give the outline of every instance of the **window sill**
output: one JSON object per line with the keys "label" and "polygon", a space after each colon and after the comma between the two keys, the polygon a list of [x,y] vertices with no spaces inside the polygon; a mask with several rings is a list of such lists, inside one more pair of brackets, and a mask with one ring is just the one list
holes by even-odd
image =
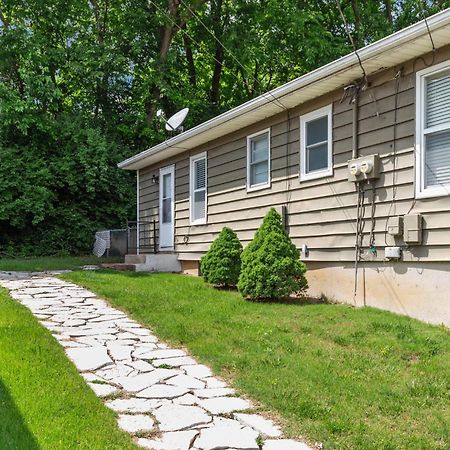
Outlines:
{"label": "window sill", "polygon": [[271,183],[268,183],[261,185],[247,186],[247,192],[251,192],[258,191],[266,189],[268,189],[271,187]]}
{"label": "window sill", "polygon": [[432,188],[426,189],[423,191],[416,191],[415,198],[420,200],[421,199],[426,199],[437,198],[441,197],[450,196],[450,186],[446,186],[446,188],[440,188],[436,189]]}
{"label": "window sill", "polygon": [[333,176],[333,168],[332,168],[321,171],[314,172],[307,174],[300,174],[299,179],[300,182],[305,181],[313,180],[322,178],[327,177]]}
{"label": "window sill", "polygon": [[207,224],[207,220],[205,219],[200,219],[202,220],[190,221],[190,226],[205,225]]}

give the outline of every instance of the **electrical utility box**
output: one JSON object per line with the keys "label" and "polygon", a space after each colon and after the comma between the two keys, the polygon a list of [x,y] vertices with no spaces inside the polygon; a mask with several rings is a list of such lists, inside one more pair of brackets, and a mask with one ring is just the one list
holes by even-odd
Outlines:
{"label": "electrical utility box", "polygon": [[401,248],[397,246],[392,246],[394,247],[385,247],[385,258],[389,260],[399,260],[401,257]]}
{"label": "electrical utility box", "polygon": [[410,244],[422,244],[422,214],[410,214],[404,216],[403,221],[403,239],[405,243]]}
{"label": "electrical utility box", "polygon": [[401,216],[396,216],[394,217],[390,217],[388,221],[387,227],[387,231],[389,235],[394,236],[399,236],[403,234],[403,217]]}
{"label": "electrical utility box", "polygon": [[367,180],[371,180],[379,178],[380,174],[380,159],[378,154],[371,155],[362,157],[348,161],[348,181],[354,182],[358,182]]}

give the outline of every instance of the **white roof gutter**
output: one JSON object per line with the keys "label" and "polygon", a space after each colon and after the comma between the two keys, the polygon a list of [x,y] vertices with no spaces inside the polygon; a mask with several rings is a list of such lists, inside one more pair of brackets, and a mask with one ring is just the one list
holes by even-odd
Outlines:
{"label": "white roof gutter", "polygon": [[[357,55],[353,52],[313,71],[308,73],[222,114],[134,156],[118,164],[119,168],[131,170],[136,170],[159,161],[173,155],[193,148],[211,140],[210,133],[214,129],[214,139],[220,137],[220,127],[228,122],[241,117],[271,103],[277,106],[276,112],[272,111],[267,117],[282,111],[275,99],[280,100],[294,92],[334,76],[339,73],[359,65]],[[415,39],[428,34],[427,25],[423,20],[363,48],[357,51],[363,64],[368,61],[378,56],[392,51]],[[450,8],[427,18],[428,26],[431,32],[450,24]],[[160,153],[168,149],[173,149],[170,155]],[[417,56],[425,52],[419,48],[417,52]],[[375,72],[366,68],[368,74]],[[237,124],[235,130],[242,128]],[[230,131],[224,130],[222,136]],[[446,43],[450,45],[450,37]],[[200,138],[203,133],[204,139]]]}

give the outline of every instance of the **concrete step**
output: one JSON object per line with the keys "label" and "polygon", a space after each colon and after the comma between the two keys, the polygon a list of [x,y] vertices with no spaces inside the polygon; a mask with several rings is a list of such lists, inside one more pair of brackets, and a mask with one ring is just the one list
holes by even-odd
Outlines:
{"label": "concrete step", "polygon": [[178,255],[174,253],[160,253],[156,254],[151,254],[145,255],[145,263],[136,264],[136,272],[161,272],[178,273],[182,270],[180,261],[178,259]]}
{"label": "concrete step", "polygon": [[138,255],[134,254],[128,254],[126,255],[125,256],[125,263],[128,264],[140,264],[145,263],[146,255],[141,255],[143,254]]}
{"label": "concrete step", "polygon": [[116,270],[121,271],[136,271],[137,264],[123,263],[103,263],[99,265],[101,266],[100,267],[108,269]]}

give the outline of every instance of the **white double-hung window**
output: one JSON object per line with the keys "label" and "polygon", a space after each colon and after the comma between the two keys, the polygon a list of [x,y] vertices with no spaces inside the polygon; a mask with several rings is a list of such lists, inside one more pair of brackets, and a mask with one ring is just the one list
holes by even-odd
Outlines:
{"label": "white double-hung window", "polygon": [[333,171],[332,160],[332,106],[330,105],[304,115],[300,117],[300,180],[309,180],[332,175]]}
{"label": "white double-hung window", "polygon": [[257,190],[269,187],[271,182],[270,171],[270,128],[247,137],[247,191]]}
{"label": "white double-hung window", "polygon": [[207,214],[207,156],[206,152],[190,157],[190,222],[192,225],[201,224],[206,224]]}
{"label": "white double-hung window", "polygon": [[416,198],[446,195],[450,195],[450,61],[417,72],[416,77]]}

